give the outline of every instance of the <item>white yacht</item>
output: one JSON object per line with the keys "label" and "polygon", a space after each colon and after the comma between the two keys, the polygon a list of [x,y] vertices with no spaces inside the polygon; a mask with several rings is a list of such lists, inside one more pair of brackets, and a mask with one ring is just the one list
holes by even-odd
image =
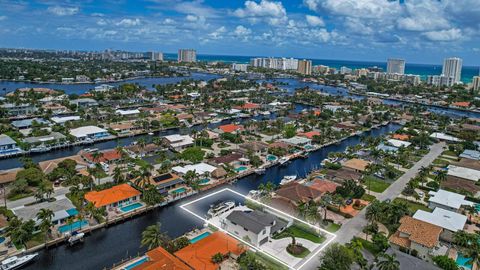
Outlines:
{"label": "white yacht", "polygon": [[35,259],[38,255],[38,253],[32,253],[34,254],[29,254],[22,256],[13,256],[2,261],[0,266],[0,270],[9,270],[18,269]]}
{"label": "white yacht", "polygon": [[281,180],[280,185],[285,185],[290,183],[296,180],[297,178],[297,176],[295,175],[290,175],[288,176],[283,176],[285,177]]}
{"label": "white yacht", "polygon": [[323,160],[322,159],[321,165],[324,166],[327,164],[325,163],[334,163],[338,161],[338,158],[334,157],[332,158],[327,158]]}
{"label": "white yacht", "polygon": [[211,218],[222,214],[234,208],[235,206],[235,202],[233,201],[227,201],[223,202],[220,202],[213,205],[210,206],[212,207],[208,210],[207,214],[209,218]]}
{"label": "white yacht", "polygon": [[279,159],[279,163],[280,165],[284,165],[288,163],[289,162],[289,158],[287,157],[283,157]]}
{"label": "white yacht", "polygon": [[70,245],[73,245],[79,242],[83,242],[85,234],[83,233],[73,232],[73,233],[69,238],[68,240],[67,240]]}
{"label": "white yacht", "polygon": [[258,198],[262,193],[261,191],[257,190],[250,190],[247,196],[254,199]]}
{"label": "white yacht", "polygon": [[265,174],[266,170],[265,168],[258,168],[254,170],[255,173],[259,175]]}

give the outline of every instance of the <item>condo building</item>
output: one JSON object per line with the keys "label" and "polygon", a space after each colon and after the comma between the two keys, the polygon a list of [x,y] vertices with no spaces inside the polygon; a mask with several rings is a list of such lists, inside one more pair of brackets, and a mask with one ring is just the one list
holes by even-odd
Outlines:
{"label": "condo building", "polygon": [[178,52],[178,62],[185,62],[189,63],[192,62],[196,62],[196,50],[192,49],[179,49]]}
{"label": "condo building", "polygon": [[404,74],[405,72],[405,60],[401,59],[396,59],[392,58],[387,60],[387,73],[390,74]]}

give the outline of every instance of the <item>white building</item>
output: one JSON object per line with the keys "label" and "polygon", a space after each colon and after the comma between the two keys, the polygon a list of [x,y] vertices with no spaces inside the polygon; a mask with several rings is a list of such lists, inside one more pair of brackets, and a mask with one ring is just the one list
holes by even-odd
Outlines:
{"label": "white building", "polygon": [[457,83],[461,82],[461,81],[462,59],[454,57],[450,58],[448,58],[444,59],[442,70],[442,75],[448,77],[453,78],[453,83]]}
{"label": "white building", "polygon": [[437,191],[429,191],[430,198],[429,196],[429,205],[428,205],[430,209],[434,209],[438,207],[447,210],[451,211],[458,212],[461,206],[474,206],[474,203],[466,200],[464,195],[459,194],[441,189]]}
{"label": "white building", "polygon": [[451,176],[468,180],[476,182],[480,179],[480,171],[473,169],[457,166],[453,165],[449,165],[447,174]]}
{"label": "white building", "polygon": [[125,110],[119,109],[115,111],[115,113],[120,115],[123,116],[134,116],[139,114],[141,112],[137,109],[129,110]]}
{"label": "white building", "polygon": [[78,141],[95,140],[104,138],[110,136],[110,135],[107,130],[101,128],[96,126],[84,126],[82,127],[76,128],[70,130],[70,134],[75,137]]}
{"label": "white building", "polygon": [[196,50],[192,49],[179,49],[178,52],[178,57],[177,59],[179,63],[182,62],[187,62],[187,63],[191,62],[195,62],[197,61],[196,56]]}
{"label": "white building", "polygon": [[403,75],[405,71],[405,60],[401,59],[394,59],[392,58],[387,60],[387,73],[390,74],[401,74]]}
{"label": "white building", "polygon": [[411,143],[409,142],[404,141],[395,139],[389,139],[387,142],[393,146],[399,148],[403,146],[403,147],[407,147],[411,145]]}
{"label": "white building", "polygon": [[69,121],[77,121],[81,119],[81,117],[79,116],[66,116],[62,117],[54,116],[56,117],[51,117],[51,121],[52,121],[57,124],[63,124]]}
{"label": "white building", "polygon": [[114,88],[115,87],[110,85],[104,84],[97,86],[94,87],[94,91],[99,92],[105,92],[110,90]]}
{"label": "white building", "polygon": [[209,174],[216,170],[217,168],[211,165],[201,162],[203,163],[193,164],[195,165],[177,166],[173,167],[172,170],[173,171],[180,174],[185,174],[189,171],[193,171],[200,175]]}
{"label": "white building", "polygon": [[456,232],[463,229],[465,225],[467,220],[467,216],[454,212],[443,209],[444,208],[436,207],[432,213],[421,210],[419,210],[414,214],[413,218],[419,220],[441,227],[451,232]]}
{"label": "white building", "polygon": [[251,66],[255,67],[259,67],[272,69],[281,70],[297,70],[299,64],[299,60],[298,59],[290,58],[252,58],[250,61]]}
{"label": "white building", "polygon": [[480,91],[480,76],[474,76],[472,80],[472,89],[475,91]]}
{"label": "white building", "polygon": [[188,135],[184,135],[175,134],[173,135],[163,136],[163,140],[172,150],[179,151],[183,149],[193,145],[195,143],[194,142],[193,138]]}
{"label": "white building", "polygon": [[352,74],[352,69],[345,66],[342,66],[340,69],[340,74]]}
{"label": "white building", "polygon": [[243,64],[233,63],[231,67],[232,70],[242,72],[247,72],[248,66],[248,64]]}

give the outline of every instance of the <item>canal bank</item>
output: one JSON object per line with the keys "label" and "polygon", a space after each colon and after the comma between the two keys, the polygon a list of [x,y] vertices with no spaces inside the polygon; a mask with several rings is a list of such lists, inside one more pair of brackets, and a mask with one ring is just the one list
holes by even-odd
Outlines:
{"label": "canal bank", "polygon": [[[103,228],[93,232],[85,239],[84,243],[70,247],[66,245],[62,245],[41,251],[38,260],[24,269],[68,269],[72,270],[79,269],[101,269],[109,267],[125,258],[144,253],[147,249],[140,246],[141,233],[148,226],[161,221],[163,230],[172,238],[180,236],[189,231],[202,226],[202,222],[193,218],[179,207],[186,200],[182,200],[163,207],[158,208],[108,228]],[[214,188],[209,192],[213,192],[227,186],[246,195],[251,190],[257,188],[259,184],[271,181],[278,184],[285,175],[297,174],[304,177],[308,172],[319,167],[321,160],[327,157],[329,152],[342,152],[349,146],[360,144],[360,136],[356,135],[336,144],[328,146],[310,154],[307,159],[296,159],[286,166],[276,166],[268,168],[265,175],[252,174],[241,179],[231,185],[224,185]],[[390,124],[364,133],[363,135],[377,137],[396,130],[401,126],[394,124]],[[197,194],[189,199],[196,199]]]}

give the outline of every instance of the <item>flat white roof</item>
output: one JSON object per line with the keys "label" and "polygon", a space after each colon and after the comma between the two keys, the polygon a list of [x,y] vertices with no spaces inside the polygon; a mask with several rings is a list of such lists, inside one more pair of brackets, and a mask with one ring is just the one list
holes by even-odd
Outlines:
{"label": "flat white roof", "polygon": [[441,205],[447,206],[455,209],[459,209],[462,205],[468,205],[473,206],[474,204],[473,202],[467,201],[465,200],[465,196],[460,194],[440,189],[436,192],[434,191],[430,191],[429,194],[430,195],[429,202],[432,202]]}
{"label": "flat white roof", "polygon": [[173,148],[184,146],[193,144],[194,142],[193,138],[192,138],[188,135],[183,135],[176,134],[172,135],[164,136],[164,137]]}
{"label": "flat white roof", "polygon": [[480,178],[480,171],[473,169],[462,167],[457,166],[453,165],[449,165],[448,168],[448,173],[446,174],[453,176],[477,182]]}
{"label": "flat white roof", "polygon": [[212,172],[217,168],[215,167],[205,163],[198,163],[198,164],[182,166],[176,166],[172,168],[172,170],[178,173],[186,174],[189,171],[195,171],[196,173],[201,175],[207,172],[210,173]]}
{"label": "flat white roof", "polygon": [[435,132],[430,135],[431,138],[435,138],[437,139],[450,141],[457,142],[461,141],[460,139],[443,133]]}
{"label": "flat white roof", "polygon": [[293,144],[296,145],[302,144],[306,144],[311,142],[311,139],[305,137],[295,136],[294,137],[286,139],[281,139],[280,141],[287,143]]}
{"label": "flat white roof", "polygon": [[116,110],[116,113],[122,115],[129,115],[138,114],[141,112],[137,109],[132,109],[134,110]]}
{"label": "flat white roof", "polygon": [[60,117],[54,116],[56,117],[51,117],[51,120],[56,123],[59,124],[64,123],[70,121],[76,121],[81,119],[80,116],[70,116]]}
{"label": "flat white roof", "polygon": [[435,225],[454,232],[458,231],[463,229],[467,220],[467,216],[463,215],[437,207],[436,207],[432,213],[421,210],[419,210],[414,214],[413,218],[419,220]]}
{"label": "flat white roof", "polygon": [[411,145],[411,143],[409,142],[404,141],[395,139],[389,139],[388,142],[390,144],[394,146],[394,147],[398,147],[398,148],[402,146],[405,147],[407,147]]}
{"label": "flat white roof", "polygon": [[100,128],[96,126],[83,126],[85,127],[81,127],[73,129],[70,130],[70,134],[78,138],[83,137],[94,134],[107,132],[107,130]]}

